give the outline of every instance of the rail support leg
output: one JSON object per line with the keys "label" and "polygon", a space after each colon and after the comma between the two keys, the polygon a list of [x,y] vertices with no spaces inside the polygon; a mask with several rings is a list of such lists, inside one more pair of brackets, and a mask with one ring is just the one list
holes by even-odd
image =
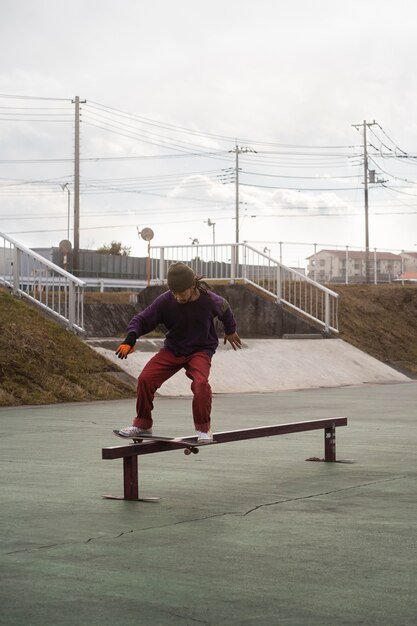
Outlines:
{"label": "rail support leg", "polygon": [[161,499],[158,497],[139,498],[138,475],[138,460],[137,456],[123,457],[123,471],[124,495],[120,496],[104,495],[103,497],[107,499],[150,502],[156,502]]}
{"label": "rail support leg", "polygon": [[139,500],[138,479],[138,461],[137,456],[131,456],[123,459],[124,492],[124,499],[129,500]]}
{"label": "rail support leg", "polygon": [[325,429],[325,462],[336,462],[336,428],[333,426]]}

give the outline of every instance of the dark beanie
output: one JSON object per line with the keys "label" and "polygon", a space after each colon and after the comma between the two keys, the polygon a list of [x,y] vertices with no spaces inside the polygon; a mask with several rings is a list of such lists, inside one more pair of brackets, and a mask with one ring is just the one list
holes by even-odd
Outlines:
{"label": "dark beanie", "polygon": [[194,286],[196,277],[194,271],[187,265],[181,262],[177,262],[170,265],[167,274],[167,281],[169,289],[174,292],[180,293]]}

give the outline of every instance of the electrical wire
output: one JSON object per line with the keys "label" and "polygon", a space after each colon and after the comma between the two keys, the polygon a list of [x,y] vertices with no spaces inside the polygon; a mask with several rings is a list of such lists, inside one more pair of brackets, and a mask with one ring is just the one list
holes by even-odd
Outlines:
{"label": "electrical wire", "polygon": [[[199,131],[181,126],[165,123],[135,114],[133,114],[89,100],[86,106],[100,110],[110,111],[129,118],[134,119],[146,124],[173,131],[222,140],[229,143],[231,142],[236,143],[236,138],[235,137]],[[257,145],[265,145],[285,147],[320,149],[329,149],[354,148],[359,147],[350,145],[344,146],[322,146],[300,145],[271,142],[263,142],[258,140],[240,139],[241,142],[250,143],[254,143]]]}
{"label": "electrical wire", "polygon": [[30,96],[18,95],[4,94],[0,94],[0,98],[10,99],[33,100],[41,100],[58,101],[62,101],[71,102],[74,100],[71,98],[66,98],[48,97]]}

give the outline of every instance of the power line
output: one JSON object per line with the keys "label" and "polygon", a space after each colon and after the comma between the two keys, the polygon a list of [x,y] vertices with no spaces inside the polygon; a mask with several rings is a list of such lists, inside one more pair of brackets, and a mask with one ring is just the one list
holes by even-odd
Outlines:
{"label": "power line", "polygon": [[33,100],[41,100],[58,101],[62,101],[71,102],[72,98],[68,98],[46,97],[32,96],[18,95],[4,94],[0,94],[0,98],[11,99]]}
{"label": "power line", "polygon": [[[94,108],[100,107],[99,110],[111,111],[123,116],[142,122],[142,123],[173,131],[222,140],[229,143],[237,141],[235,137],[199,131],[177,125],[170,124],[148,118],[135,114],[130,113],[89,100],[89,107]],[[342,146],[303,145],[269,142],[263,142],[258,140],[248,139],[243,139],[239,138],[239,140],[245,143],[252,143],[258,145],[265,145],[285,147],[320,149],[330,149],[355,148],[359,146],[346,145]],[[96,107],[91,107],[91,105],[96,105]]]}
{"label": "power line", "polygon": [[315,188],[293,187],[289,187],[273,186],[254,184],[245,183],[241,183],[240,182],[241,186],[248,187],[260,188],[273,189],[277,191],[283,190],[302,191],[322,192],[331,191],[356,191],[362,188],[358,187],[336,188]]}

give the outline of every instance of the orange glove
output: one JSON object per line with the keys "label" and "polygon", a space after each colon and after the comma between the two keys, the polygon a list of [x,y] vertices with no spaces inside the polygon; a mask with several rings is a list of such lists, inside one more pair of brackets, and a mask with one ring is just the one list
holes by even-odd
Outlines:
{"label": "orange glove", "polygon": [[123,343],[118,346],[118,347],[116,351],[116,356],[117,354],[118,358],[123,359],[127,358],[127,356],[135,350],[135,348],[124,343]]}
{"label": "orange glove", "polygon": [[116,355],[121,359],[125,359],[128,355],[134,351],[134,347],[136,343],[137,337],[136,333],[129,333],[126,338],[118,347],[116,351]]}

